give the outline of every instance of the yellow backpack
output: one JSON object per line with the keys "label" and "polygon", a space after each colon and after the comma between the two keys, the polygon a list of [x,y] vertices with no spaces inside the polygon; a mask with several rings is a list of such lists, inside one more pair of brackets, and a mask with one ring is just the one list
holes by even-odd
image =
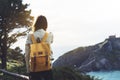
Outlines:
{"label": "yellow backpack", "polygon": [[50,70],[52,68],[51,65],[51,59],[50,58],[51,52],[49,44],[46,42],[47,36],[48,38],[48,33],[45,33],[45,34],[41,41],[38,43],[35,39],[33,34],[31,35],[32,43],[34,43],[30,45],[30,51],[31,49],[30,54],[30,71],[32,72],[36,72]]}

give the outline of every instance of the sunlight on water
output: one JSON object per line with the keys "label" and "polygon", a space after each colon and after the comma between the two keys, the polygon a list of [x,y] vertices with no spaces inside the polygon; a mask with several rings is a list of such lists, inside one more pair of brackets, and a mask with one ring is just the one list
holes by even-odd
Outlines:
{"label": "sunlight on water", "polygon": [[94,77],[99,78],[103,80],[120,80],[120,71],[111,71],[107,72],[89,72],[88,74],[92,76],[96,76]]}

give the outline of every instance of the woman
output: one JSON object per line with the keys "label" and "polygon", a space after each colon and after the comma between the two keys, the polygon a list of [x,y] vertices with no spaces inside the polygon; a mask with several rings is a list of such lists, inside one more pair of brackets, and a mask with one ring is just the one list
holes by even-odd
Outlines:
{"label": "woman", "polygon": [[[26,63],[27,71],[30,75],[30,80],[43,80],[41,79],[48,80],[53,80],[52,72],[51,68],[50,70],[35,72],[30,72],[30,67],[29,63],[30,57],[30,44],[32,44],[31,35],[32,34],[29,34],[26,41],[25,50],[25,57]],[[41,40],[46,32],[48,26],[46,17],[41,15],[39,16],[37,17],[39,18],[37,18],[35,23],[33,27],[33,31],[34,29],[33,34],[36,40],[38,38]],[[53,37],[52,33],[49,33],[46,41],[49,45],[50,44],[53,42]]]}

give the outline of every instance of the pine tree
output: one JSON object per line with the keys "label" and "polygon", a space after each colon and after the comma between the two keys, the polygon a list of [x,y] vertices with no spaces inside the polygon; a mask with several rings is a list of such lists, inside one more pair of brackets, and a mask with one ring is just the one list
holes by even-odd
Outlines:
{"label": "pine tree", "polygon": [[2,64],[2,69],[6,69],[6,57],[8,48],[12,45],[10,44],[12,44],[18,40],[16,38],[22,35],[24,35],[24,33],[19,33],[19,34],[17,33],[16,35],[16,33],[12,35],[8,36],[9,33],[13,31],[13,30],[17,28],[28,27],[32,24],[33,18],[30,14],[31,14],[31,10],[27,10],[27,7],[30,5],[26,4],[24,4],[23,5],[22,0],[0,0],[0,56]]}

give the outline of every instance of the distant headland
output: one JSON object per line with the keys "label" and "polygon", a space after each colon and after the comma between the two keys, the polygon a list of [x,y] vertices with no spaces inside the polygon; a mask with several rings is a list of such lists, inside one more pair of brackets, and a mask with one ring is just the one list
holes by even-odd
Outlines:
{"label": "distant headland", "polygon": [[61,66],[66,66],[74,68],[84,72],[95,71],[108,70],[106,71],[113,70],[120,70],[120,37],[116,37],[116,35],[110,35],[109,37],[104,40],[104,41],[97,44],[91,46],[81,47],[77,48],[66,53],[58,58],[53,64],[54,67]]}

